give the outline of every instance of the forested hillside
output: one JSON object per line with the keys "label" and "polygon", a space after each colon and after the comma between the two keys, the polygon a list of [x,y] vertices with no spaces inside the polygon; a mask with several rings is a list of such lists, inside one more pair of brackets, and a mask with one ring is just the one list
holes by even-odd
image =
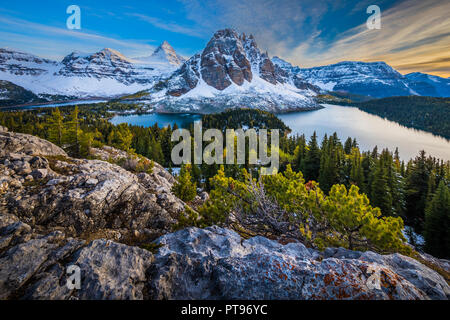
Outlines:
{"label": "forested hillside", "polygon": [[405,126],[422,130],[450,139],[450,98],[441,98],[414,96],[409,96],[405,97],[392,97],[372,100],[365,102],[355,103],[351,104],[362,110],[399,123]]}
{"label": "forested hillside", "polygon": [[[310,225],[303,223],[302,237],[311,237],[325,245],[338,245],[357,249],[364,242],[363,248],[377,248],[382,251],[396,246],[390,233],[383,233],[382,229],[396,230],[404,224],[411,227],[407,231],[412,243],[421,246],[412,230],[425,237],[427,251],[438,257],[449,257],[450,205],[449,201],[450,163],[427,156],[423,150],[415,159],[401,161],[397,150],[379,150],[376,146],[371,150],[360,150],[358,142],[350,137],[343,140],[336,135],[319,137],[315,133],[312,137],[298,136],[280,136],[280,174],[262,182],[268,192],[261,198],[250,185],[249,174],[258,180],[258,167],[254,165],[227,165],[222,168],[218,165],[194,165],[182,168],[180,180],[185,188],[181,188],[176,192],[187,195],[187,201],[197,194],[197,187],[210,192],[211,200],[203,210],[206,225],[221,224],[226,220],[228,209],[238,201],[245,203],[250,199],[275,199],[283,212],[296,212],[291,205],[307,207],[313,217],[333,201],[333,206],[326,210],[325,223],[329,227],[338,228],[332,212],[342,212],[343,207],[351,208],[357,202],[359,207],[358,212],[368,212],[369,216],[377,217],[376,207],[383,219],[393,218],[402,220],[387,220],[381,225],[365,225],[370,229],[358,230],[363,227],[350,221],[360,221],[361,217],[350,215],[339,223],[347,224],[347,230],[335,229],[334,233],[342,235],[342,240],[328,239],[326,234],[308,229]],[[170,168],[172,164],[170,158],[173,143],[170,138],[177,126],[161,128],[156,124],[150,128],[146,128],[124,124],[114,125],[108,121],[115,112],[108,112],[106,104],[101,106],[88,106],[80,108],[43,109],[24,112],[0,112],[0,124],[14,131],[28,133],[45,138],[64,148],[74,157],[90,157],[90,148],[105,144],[146,157]],[[225,122],[232,127],[273,127],[289,130],[283,123],[271,114],[233,110],[223,114],[206,116],[205,123],[211,125]],[[112,110],[126,110],[134,106],[115,103],[108,107]],[[316,204],[310,203],[312,192],[320,198]],[[189,225],[198,224],[197,218],[184,222]],[[380,236],[384,234],[383,240],[373,235],[377,228]],[[362,241],[374,237],[369,243]],[[352,228],[357,228],[352,232],[348,233]]]}

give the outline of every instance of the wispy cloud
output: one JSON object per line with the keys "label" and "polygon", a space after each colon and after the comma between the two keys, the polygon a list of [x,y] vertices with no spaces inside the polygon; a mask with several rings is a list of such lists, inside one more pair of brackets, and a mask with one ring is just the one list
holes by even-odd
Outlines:
{"label": "wispy cloud", "polygon": [[418,0],[408,0],[382,13],[382,30],[368,30],[364,24],[347,31],[334,41],[330,43],[317,43],[311,39],[294,49],[283,48],[282,54],[293,62],[305,66],[312,66],[331,63],[343,60],[385,61],[404,73],[417,71],[428,72],[443,76],[449,76],[450,38],[450,20],[448,16],[450,9],[450,2],[446,1],[431,0],[426,2]]}
{"label": "wispy cloud", "polygon": [[[382,8],[382,30],[368,30],[365,23],[367,18],[366,9],[374,1],[370,0],[357,1],[313,0],[249,0],[244,2],[240,0],[211,0],[206,3],[198,0],[179,0],[185,7],[188,17],[211,32],[223,27],[231,27],[254,34],[261,47],[268,50],[270,54],[282,57],[297,65],[308,67],[333,63],[344,60],[385,61],[405,73],[416,71],[428,72],[444,76],[449,76],[447,59],[450,54],[450,20],[448,16],[450,9],[450,2],[446,0],[400,0],[394,5],[392,1],[382,0],[375,1]],[[356,22],[348,28],[349,22]]]}
{"label": "wispy cloud", "polygon": [[168,31],[185,35],[202,38],[205,37],[205,33],[201,28],[195,27],[191,27],[183,26],[177,23],[173,22],[168,22],[158,18],[138,13],[131,13],[127,15],[139,18],[141,20],[148,23],[157,28]]}
{"label": "wispy cloud", "polygon": [[[146,43],[134,41],[118,39],[98,34],[86,29],[82,31],[72,30],[36,23],[21,19],[4,16],[0,16],[0,32],[2,32],[0,39],[8,39],[8,41],[0,41],[1,45],[13,46],[19,49],[30,48],[30,44],[34,44],[34,48],[39,49],[43,52],[51,48],[59,51],[50,53],[55,57],[60,57],[74,50],[91,52],[106,47],[112,47],[122,51],[125,50],[127,55],[138,55],[151,52],[156,47]],[[26,31],[31,29],[31,33]]]}

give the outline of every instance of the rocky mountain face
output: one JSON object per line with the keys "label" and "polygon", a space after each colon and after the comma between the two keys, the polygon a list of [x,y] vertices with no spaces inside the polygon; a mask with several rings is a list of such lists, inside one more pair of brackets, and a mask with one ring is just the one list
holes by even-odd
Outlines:
{"label": "rocky mountain face", "polygon": [[157,84],[150,92],[150,102],[156,105],[156,110],[175,112],[193,111],[198,112],[216,112],[227,108],[250,107],[273,111],[286,111],[317,107],[312,98],[315,94],[314,87],[301,83],[300,78],[291,79],[290,74],[273,64],[267,53],[262,53],[258,47],[253,36],[240,35],[232,29],[224,29],[216,32],[201,53],[195,55],[187,61],[167,79]]}
{"label": "rocky mountain face", "polygon": [[73,52],[59,62],[8,49],[0,49],[0,79],[8,81],[47,100],[80,98],[99,97],[115,97],[148,90],[150,96],[143,99],[157,111],[172,112],[216,112],[228,108],[245,107],[258,108],[269,111],[280,112],[318,108],[313,98],[318,92],[335,91],[375,98],[394,96],[417,95],[444,97],[450,96],[450,80],[421,73],[402,75],[384,62],[374,62],[370,63],[347,61],[331,65],[312,68],[302,68],[294,66],[278,57],[271,58],[259,49],[253,36],[241,35],[231,29],[223,29],[215,33],[202,52],[195,55],[187,61],[177,53],[166,40],[150,56],[133,59],[129,59],[116,50],[107,48],[92,54]]}
{"label": "rocky mountain face", "polygon": [[[427,96],[446,97],[450,96],[450,87],[449,80],[435,76],[423,74],[411,74],[404,76],[390,66],[383,62],[366,62],[346,61],[335,64],[320,67],[308,68],[292,68],[288,66],[285,68],[302,77],[302,78],[325,91],[339,91],[376,98],[396,96],[422,95]],[[279,64],[286,64],[284,61]]]}
{"label": "rocky mountain face", "polygon": [[[281,242],[258,236],[244,240],[236,232],[223,228],[211,227],[204,229],[188,228],[172,233],[172,228],[186,204],[174,196],[170,191],[175,179],[156,162],[151,173],[137,173],[132,170],[134,158],[122,151],[109,147],[93,150],[96,160],[72,159],[60,148],[47,141],[29,135],[10,132],[0,126],[0,299],[445,299],[450,298],[450,287],[441,275],[414,259],[397,254],[381,255],[371,252],[360,252],[331,247],[322,252],[308,248],[298,242]],[[69,265],[79,267],[82,273],[80,290],[67,287]],[[423,254],[421,260],[450,272],[450,262]]]}
{"label": "rocky mountain face", "polygon": [[343,91],[373,97],[402,96],[414,94],[413,90],[409,88],[405,82],[403,76],[384,62],[377,62],[369,63],[348,61],[327,66],[305,69],[301,69],[299,73],[301,76],[322,89],[328,91]]}
{"label": "rocky mountain face", "polygon": [[120,83],[129,84],[136,82],[141,83],[152,83],[152,78],[140,78],[139,70],[136,69],[131,61],[118,52],[112,49],[107,48],[91,55],[86,55],[76,52],[71,53],[62,60],[62,68],[56,73],[59,75],[69,77],[82,77],[102,79],[106,78],[117,79]]}
{"label": "rocky mountain face", "polygon": [[6,49],[0,49],[0,79],[7,80],[32,92],[39,95],[65,95],[79,97],[113,97],[121,94],[134,93],[150,87],[159,79],[171,73],[181,64],[182,60],[168,43],[164,43],[153,53],[158,59],[143,61],[135,61],[124,56],[118,51],[107,48],[92,54],[85,54],[78,52],[73,52],[59,62],[39,58],[35,56]]}
{"label": "rocky mountain face", "polygon": [[42,59],[36,56],[30,54],[14,51],[13,50],[0,48],[0,72],[3,74],[10,74],[20,76],[27,76],[25,75],[37,76],[41,75],[47,72],[49,69],[56,68],[58,64],[57,62],[46,59]]}

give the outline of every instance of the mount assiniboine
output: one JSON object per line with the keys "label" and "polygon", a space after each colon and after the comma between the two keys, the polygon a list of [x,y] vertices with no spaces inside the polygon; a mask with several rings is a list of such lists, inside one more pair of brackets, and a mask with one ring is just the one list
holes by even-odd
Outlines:
{"label": "mount assiniboine", "polygon": [[66,96],[64,98],[114,98],[139,92],[140,101],[149,105],[149,109],[164,112],[216,112],[231,107],[250,107],[273,111],[303,110],[316,107],[314,96],[331,91],[336,91],[374,98],[411,95],[450,97],[450,79],[419,73],[403,75],[384,62],[367,62],[347,61],[321,67],[305,68],[294,66],[278,57],[271,58],[259,49],[253,36],[240,35],[232,29],[223,29],[215,33],[202,52],[196,54],[186,61],[165,41],[149,56],[131,59],[112,49],[107,48],[93,54],[71,53],[59,62],[8,49],[0,49],[0,93],[2,105],[42,102]]}
{"label": "mount assiniboine", "polygon": [[263,109],[269,111],[287,111],[312,108],[316,107],[313,97],[321,90],[302,80],[298,75],[289,73],[273,64],[267,53],[262,53],[259,49],[253,36],[240,35],[230,28],[216,32],[203,51],[193,56],[167,79],[160,82],[151,89],[148,96],[143,98],[154,104],[155,111],[172,112],[216,112],[228,108],[246,107]]}

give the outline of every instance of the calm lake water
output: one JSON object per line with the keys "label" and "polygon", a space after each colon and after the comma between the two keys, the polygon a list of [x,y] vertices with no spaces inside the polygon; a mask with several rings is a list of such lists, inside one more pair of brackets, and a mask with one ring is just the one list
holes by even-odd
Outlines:
{"label": "calm lake water", "polygon": [[119,115],[112,118],[110,122],[116,125],[122,123],[126,123],[139,126],[148,127],[152,126],[157,122],[159,127],[167,127],[165,126],[176,124],[180,127],[184,128],[188,127],[190,123],[201,120],[201,115],[195,114],[162,114],[150,113],[152,114],[130,115]]}
{"label": "calm lake water", "polygon": [[407,160],[416,156],[420,150],[424,150],[431,155],[444,160],[450,160],[450,141],[444,138],[422,131],[405,127],[399,124],[365,112],[353,107],[347,107],[332,105],[323,105],[326,107],[320,110],[307,112],[284,114],[277,116],[292,129],[293,133],[305,134],[309,138],[315,130],[321,141],[325,133],[330,135],[336,132],[343,143],[347,137],[356,138],[362,151],[371,150],[377,145],[379,151],[386,147],[393,151],[398,146],[401,159]]}
{"label": "calm lake water", "polygon": [[57,103],[44,104],[34,105],[15,107],[6,107],[1,110],[7,111],[14,110],[30,110],[38,108],[50,108],[55,107],[70,106],[90,104],[103,103],[108,101],[106,100],[81,100],[77,101],[72,101]]}
{"label": "calm lake water", "polygon": [[[308,139],[316,131],[320,142],[325,134],[331,135],[336,132],[343,143],[349,137],[356,138],[362,151],[371,150],[377,145],[380,151],[386,147],[393,151],[398,146],[400,157],[405,160],[416,157],[421,149],[434,156],[446,160],[450,160],[450,141],[444,138],[423,131],[407,128],[396,123],[362,111],[356,108],[331,105],[325,105],[324,109],[313,111],[284,114],[277,115],[293,130],[292,134],[305,134]],[[189,114],[147,114],[143,115],[116,116],[110,121],[115,124],[126,122],[130,124],[148,127],[156,123],[160,126],[177,123],[181,127],[186,127],[189,123],[200,120],[201,116]]]}

